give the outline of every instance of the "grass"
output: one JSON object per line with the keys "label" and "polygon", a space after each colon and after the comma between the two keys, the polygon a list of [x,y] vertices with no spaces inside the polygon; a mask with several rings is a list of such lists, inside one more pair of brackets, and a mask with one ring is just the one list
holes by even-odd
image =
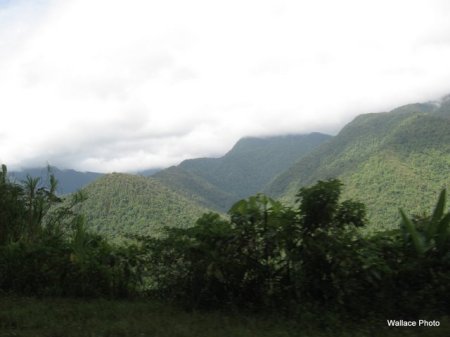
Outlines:
{"label": "grass", "polygon": [[325,320],[316,320],[320,315],[311,314],[308,317],[316,317],[314,322],[305,315],[303,320],[290,320],[274,317],[269,318],[256,315],[245,315],[217,312],[187,312],[175,307],[152,301],[121,301],[69,299],[44,299],[4,296],[0,298],[0,337],[118,337],[145,337],[149,336],[164,337],[269,337],[302,336],[307,337],[350,336],[373,337],[422,336],[445,337],[450,336],[450,322],[448,318],[441,319],[441,326],[437,328],[388,328],[384,320],[370,320],[373,322],[339,322],[329,317]]}

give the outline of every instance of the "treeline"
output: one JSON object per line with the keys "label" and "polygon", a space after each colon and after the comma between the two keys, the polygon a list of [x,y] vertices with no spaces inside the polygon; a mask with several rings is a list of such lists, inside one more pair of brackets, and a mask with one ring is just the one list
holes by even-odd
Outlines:
{"label": "treeline", "polygon": [[443,190],[432,214],[409,217],[401,210],[402,223],[398,229],[366,235],[358,229],[367,223],[364,204],[351,200],[340,201],[342,183],[334,178],[299,190],[296,207],[288,207],[261,194],[238,202],[230,209],[228,218],[212,213],[205,214],[190,228],[167,228],[165,236],[157,238],[146,237],[134,238],[137,244],[124,247],[113,246],[100,237],[86,231],[82,217],[72,210],[83,198],[76,194],[71,204],[58,207],[49,207],[60,200],[54,194],[54,179],[50,179],[51,186],[38,188],[28,180],[23,186],[7,181],[5,167],[0,178],[0,291],[33,295],[83,296],[149,296],[184,304],[187,308],[245,308],[251,310],[273,310],[290,314],[305,310],[326,310],[359,317],[379,313],[405,318],[428,314],[447,315],[450,301],[450,246],[449,233],[450,213],[445,211],[446,194]]}

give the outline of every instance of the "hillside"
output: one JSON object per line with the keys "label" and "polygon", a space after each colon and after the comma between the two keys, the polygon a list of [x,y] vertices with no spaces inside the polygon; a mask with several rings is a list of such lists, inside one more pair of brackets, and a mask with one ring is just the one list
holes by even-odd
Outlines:
{"label": "hillside", "polygon": [[[57,192],[62,195],[69,194],[74,192],[82,188],[93,181],[97,179],[103,175],[102,173],[90,172],[81,172],[70,169],[66,170],[62,170],[52,166],[51,169],[51,173],[53,173],[58,181],[58,185]],[[9,176],[14,180],[22,181],[26,179],[27,175],[34,177],[40,177],[41,182],[45,183],[48,179],[48,169],[43,167],[41,168],[33,168],[25,169],[21,171],[14,171],[9,173]]]}
{"label": "hillside", "polygon": [[331,140],[300,160],[271,182],[265,190],[267,194],[292,202],[299,188],[311,184],[320,179],[339,177],[345,183],[344,197],[359,199],[367,205],[369,218],[375,227],[393,227],[398,219],[398,205],[414,212],[420,212],[431,207],[431,201],[436,199],[436,194],[441,188],[450,186],[450,177],[447,173],[450,166],[450,131],[449,106],[450,100],[445,99],[438,103],[413,104],[401,107],[388,113],[365,114],[357,117],[341,130],[339,134]]}
{"label": "hillside", "polygon": [[318,146],[331,138],[330,136],[318,133],[313,133],[308,135],[293,135],[263,138],[243,138],[226,154],[220,158],[203,158],[187,160],[183,162],[178,166],[167,169],[155,174],[154,177],[165,184],[183,192],[183,193],[207,206],[218,210],[225,211],[236,201],[261,191],[264,186],[274,177],[285,170],[295,162]]}
{"label": "hillside", "polygon": [[155,235],[162,226],[170,226],[184,227],[192,225],[200,215],[208,210],[200,206],[196,203],[181,196],[152,178],[126,174],[115,173],[105,175],[83,189],[88,197],[79,210],[85,214],[89,227],[110,237],[115,237],[125,233],[149,235]]}
{"label": "hillside", "polygon": [[153,177],[164,184],[180,191],[184,195],[209,208],[217,210],[227,210],[227,207],[220,207],[217,205],[231,205],[237,200],[235,195],[223,191],[218,187],[212,184],[198,175],[180,167],[171,167],[158,174]]}

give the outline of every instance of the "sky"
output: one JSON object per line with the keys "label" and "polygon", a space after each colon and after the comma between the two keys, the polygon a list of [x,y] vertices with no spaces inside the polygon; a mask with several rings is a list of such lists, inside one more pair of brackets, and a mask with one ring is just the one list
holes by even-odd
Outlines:
{"label": "sky", "polygon": [[129,172],[174,165],[188,158],[223,155],[242,137],[308,133],[314,131],[336,134],[340,128],[361,113],[388,111],[403,104],[435,100],[450,93],[450,1],[442,0],[310,0],[235,0],[220,1],[148,0],[0,0],[0,162],[8,164],[9,170],[51,164],[59,167],[102,172],[123,171]]}

